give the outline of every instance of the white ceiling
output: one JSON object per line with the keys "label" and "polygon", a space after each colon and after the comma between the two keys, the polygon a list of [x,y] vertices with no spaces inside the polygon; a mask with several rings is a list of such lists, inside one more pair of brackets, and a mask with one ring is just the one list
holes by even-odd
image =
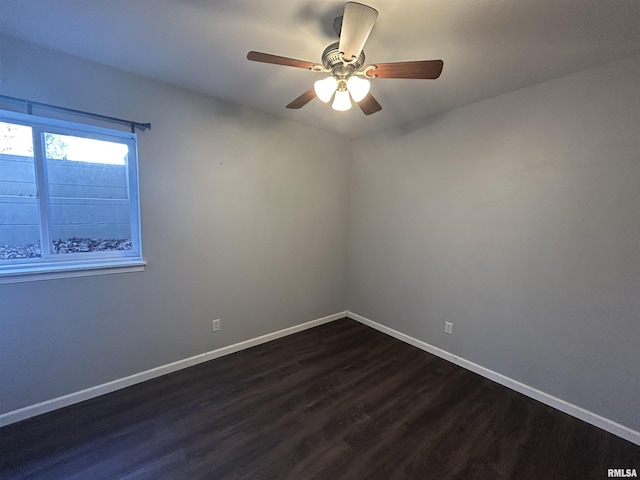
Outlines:
{"label": "white ceiling", "polygon": [[336,112],[316,99],[301,110],[287,110],[284,106],[311,86],[322,75],[299,69],[246,61],[246,52],[254,50],[317,62],[324,48],[337,39],[331,28],[333,19],[342,13],[344,2],[317,0],[0,0],[0,32],[60,51],[161,80],[277,115],[354,137],[404,123],[633,54],[640,53],[640,0],[362,0],[379,11],[379,18],[366,45],[367,63],[442,58],[445,67],[439,80],[373,80],[371,92],[383,106],[382,111],[366,118],[357,107],[347,112]]}

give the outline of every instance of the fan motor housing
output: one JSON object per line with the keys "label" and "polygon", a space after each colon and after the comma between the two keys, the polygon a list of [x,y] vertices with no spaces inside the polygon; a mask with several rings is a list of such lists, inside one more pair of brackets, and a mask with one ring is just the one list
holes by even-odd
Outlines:
{"label": "fan motor housing", "polygon": [[357,59],[352,62],[345,62],[340,54],[338,41],[326,47],[322,55],[322,63],[324,67],[332,71],[337,78],[347,78],[357,71],[363,67],[365,60],[365,54],[363,49]]}

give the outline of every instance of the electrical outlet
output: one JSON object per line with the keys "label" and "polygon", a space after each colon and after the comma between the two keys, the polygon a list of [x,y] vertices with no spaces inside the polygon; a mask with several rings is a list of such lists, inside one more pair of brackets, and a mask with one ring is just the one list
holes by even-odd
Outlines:
{"label": "electrical outlet", "polygon": [[214,319],[212,323],[213,327],[213,331],[219,331],[221,328],[221,320],[219,319]]}
{"label": "electrical outlet", "polygon": [[452,333],[453,328],[453,324],[450,322],[445,322],[445,333],[448,334],[452,334],[453,332]]}

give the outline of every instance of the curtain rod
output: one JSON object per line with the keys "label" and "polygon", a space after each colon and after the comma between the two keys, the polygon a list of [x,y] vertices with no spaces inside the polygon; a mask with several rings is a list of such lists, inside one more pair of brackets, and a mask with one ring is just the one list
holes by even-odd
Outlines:
{"label": "curtain rod", "polygon": [[131,127],[131,133],[135,133],[135,129],[137,128],[143,131],[147,129],[151,130],[151,123],[143,123],[93,113],[59,106],[38,102],[28,100],[4,95],[0,95],[0,99],[8,100],[25,104],[28,115],[31,114],[33,106],[77,114],[115,123],[126,125]]}

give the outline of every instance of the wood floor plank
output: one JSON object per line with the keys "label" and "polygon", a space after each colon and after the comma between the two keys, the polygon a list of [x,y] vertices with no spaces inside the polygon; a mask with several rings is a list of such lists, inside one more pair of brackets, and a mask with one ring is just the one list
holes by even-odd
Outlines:
{"label": "wood floor plank", "polygon": [[343,319],[261,345],[0,429],[0,479],[201,479],[367,479],[402,480],[431,478],[441,480],[607,479],[607,468],[635,468],[640,473],[640,447],[349,319]]}

